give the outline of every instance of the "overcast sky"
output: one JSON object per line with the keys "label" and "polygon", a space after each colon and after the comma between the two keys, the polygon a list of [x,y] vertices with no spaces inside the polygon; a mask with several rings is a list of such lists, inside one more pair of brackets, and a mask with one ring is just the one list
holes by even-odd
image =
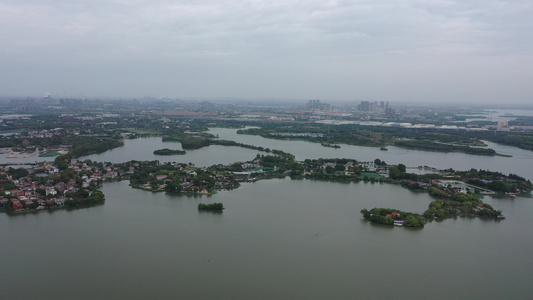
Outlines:
{"label": "overcast sky", "polygon": [[0,0],[0,96],[40,96],[49,92],[52,96],[93,97],[200,97],[277,98],[337,100],[369,100],[443,102],[533,103],[533,0],[502,1],[392,0],[335,1],[319,0],[297,1],[243,1],[209,0],[187,1],[134,0]]}

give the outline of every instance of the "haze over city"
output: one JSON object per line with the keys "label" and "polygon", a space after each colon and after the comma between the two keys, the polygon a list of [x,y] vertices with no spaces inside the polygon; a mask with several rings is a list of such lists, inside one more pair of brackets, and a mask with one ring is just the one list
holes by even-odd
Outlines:
{"label": "haze over city", "polygon": [[532,6],[530,1],[326,1],[97,1],[16,1],[2,0],[0,6],[0,97],[39,97],[44,95],[78,97],[214,97],[345,100],[366,99],[386,101],[429,102],[507,103],[524,104],[531,103],[533,70],[533,43],[531,37],[533,31]]}

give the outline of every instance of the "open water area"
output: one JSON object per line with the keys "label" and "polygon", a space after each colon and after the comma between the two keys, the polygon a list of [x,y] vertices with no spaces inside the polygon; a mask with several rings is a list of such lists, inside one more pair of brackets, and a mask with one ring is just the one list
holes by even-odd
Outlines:
{"label": "open water area", "polygon": [[[428,194],[412,192],[397,185],[373,183],[344,183],[304,180],[275,179],[242,184],[238,189],[209,196],[189,197],[147,192],[130,188],[127,181],[104,184],[105,204],[76,210],[60,210],[13,216],[0,214],[1,250],[0,267],[0,299],[357,299],[502,299],[528,299],[533,292],[530,257],[533,252],[533,199],[524,197],[510,198],[484,197],[484,201],[503,211],[506,220],[490,221],[477,218],[460,218],[429,222],[422,230],[374,225],[363,220],[359,211],[364,208],[387,207],[422,213],[433,199]],[[514,157],[489,157],[452,153],[425,152],[391,147],[386,152],[375,148],[342,145],[338,150],[302,141],[272,140],[254,136],[237,135],[235,129],[212,129],[220,138],[291,152],[297,159],[345,157],[362,161],[380,158],[390,164],[404,163],[408,166],[428,165],[432,167],[461,169],[479,168],[517,174],[533,180],[533,152],[500,145],[488,145],[497,151]],[[162,148],[182,149],[179,143],[162,143],[160,138],[126,140],[125,146],[86,158],[98,161],[158,160],[195,163],[198,167],[253,159],[259,152],[235,147],[212,146],[188,152],[181,156],[153,156],[152,151]],[[222,202],[226,208],[223,213],[198,212],[197,205],[201,203]]]}
{"label": "open water area", "polygon": [[496,110],[488,110],[483,112],[478,115],[481,117],[474,116],[466,118],[465,122],[480,121],[489,121],[493,122],[504,121],[509,121],[517,119],[517,117],[533,117],[533,110],[527,109],[520,109],[522,110],[514,109],[498,109]]}

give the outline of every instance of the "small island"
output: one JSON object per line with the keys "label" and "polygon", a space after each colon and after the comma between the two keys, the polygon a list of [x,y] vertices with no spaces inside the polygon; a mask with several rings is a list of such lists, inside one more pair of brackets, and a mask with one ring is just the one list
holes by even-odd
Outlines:
{"label": "small island", "polygon": [[198,210],[218,211],[220,211],[224,210],[223,204],[221,203],[217,203],[205,204],[202,203],[198,204]]}
{"label": "small island", "polygon": [[185,155],[186,153],[186,151],[180,150],[174,150],[166,148],[162,149],[159,149],[154,151],[153,154],[156,155],[166,155],[164,156],[173,155]]}
{"label": "small island", "polygon": [[360,211],[363,215],[364,219],[371,221],[373,223],[377,223],[381,224],[398,226],[413,227],[423,227],[425,223],[424,217],[410,212],[404,212],[399,210],[386,208],[374,208],[370,210],[364,209]]}
{"label": "small island", "polygon": [[360,211],[365,220],[375,223],[389,225],[412,227],[423,227],[426,222],[435,219],[442,219],[459,216],[478,217],[500,220],[505,218],[500,210],[497,210],[488,204],[481,201],[478,196],[468,191],[466,193],[456,192],[451,194],[446,189],[442,189],[435,187],[429,187],[429,194],[438,199],[430,203],[428,209],[422,214],[403,212],[395,209],[383,208],[374,208],[370,210],[364,209]]}
{"label": "small island", "polygon": [[321,143],[321,146],[331,148],[337,149],[341,148],[340,145],[336,144],[326,143]]}

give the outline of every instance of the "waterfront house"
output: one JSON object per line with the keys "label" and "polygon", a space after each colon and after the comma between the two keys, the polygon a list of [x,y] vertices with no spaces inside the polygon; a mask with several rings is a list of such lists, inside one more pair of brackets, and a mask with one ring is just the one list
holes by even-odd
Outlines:
{"label": "waterfront house", "polygon": [[55,188],[51,187],[47,187],[46,190],[46,196],[51,195],[52,195],[52,196],[57,194],[57,190]]}
{"label": "waterfront house", "polygon": [[15,210],[24,208],[23,207],[23,205],[17,198],[13,198],[10,200],[12,204],[12,208]]}
{"label": "waterfront house", "polygon": [[109,179],[113,179],[117,178],[118,174],[116,171],[111,171],[107,172],[104,176],[104,177]]}
{"label": "waterfront house", "polygon": [[430,185],[427,183],[422,182],[418,182],[419,187],[423,188],[424,189],[428,189]]}
{"label": "waterfront house", "polygon": [[61,182],[57,183],[54,187],[60,192],[64,192],[67,188],[67,185],[63,182]]}
{"label": "waterfront house", "polygon": [[389,218],[399,218],[401,216],[400,213],[396,212],[394,212],[390,214],[386,214],[386,217]]}

